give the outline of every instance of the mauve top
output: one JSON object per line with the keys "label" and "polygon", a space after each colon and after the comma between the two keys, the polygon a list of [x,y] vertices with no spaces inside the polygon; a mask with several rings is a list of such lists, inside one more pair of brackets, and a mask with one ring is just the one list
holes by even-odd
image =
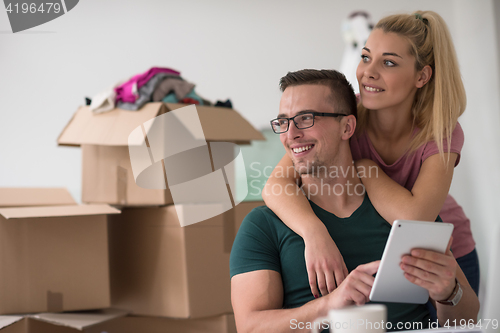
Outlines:
{"label": "mauve top", "polygon": [[[356,160],[366,158],[375,161],[386,174],[400,185],[411,191],[412,188],[417,178],[422,164],[428,157],[440,153],[435,141],[430,141],[422,145],[416,150],[410,154],[405,154],[392,164],[388,165],[384,162],[375,149],[367,133],[365,132],[358,136],[354,135],[351,139],[350,143],[353,159]],[[475,247],[475,243],[473,239],[470,227],[470,221],[465,215],[461,206],[455,201],[451,195],[448,195],[442,208],[439,214],[443,221],[454,224],[452,250],[455,258],[461,257],[471,252]],[[450,152],[457,153],[458,155],[455,166],[459,164],[461,151],[464,141],[464,132],[458,123],[452,134]],[[446,138],[443,142],[443,148],[444,152],[448,152],[447,142]],[[416,128],[414,135],[419,131]]]}

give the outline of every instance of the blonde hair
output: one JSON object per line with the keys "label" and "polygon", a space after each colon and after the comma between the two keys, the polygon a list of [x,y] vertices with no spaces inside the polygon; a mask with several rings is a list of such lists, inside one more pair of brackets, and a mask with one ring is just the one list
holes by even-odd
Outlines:
{"label": "blonde hair", "polygon": [[[449,152],[451,143],[451,135],[457,123],[458,117],[464,112],[466,105],[466,98],[465,89],[461,77],[455,50],[446,24],[440,15],[432,11],[418,11],[413,14],[401,14],[388,16],[380,20],[374,29],[381,29],[386,33],[395,33],[407,39],[410,45],[410,51],[416,60],[416,70],[419,71],[428,64],[432,69],[431,79],[422,88],[418,89],[412,106],[413,126],[421,129],[413,139],[408,150],[410,153],[423,144],[432,140],[436,142],[439,152],[443,157],[443,140],[447,138],[447,147]],[[358,108],[358,134],[366,128],[368,119],[366,110],[360,102]]]}

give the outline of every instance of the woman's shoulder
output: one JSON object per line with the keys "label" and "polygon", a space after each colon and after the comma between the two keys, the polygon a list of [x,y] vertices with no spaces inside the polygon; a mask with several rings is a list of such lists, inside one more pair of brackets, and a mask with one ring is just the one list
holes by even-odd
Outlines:
{"label": "woman's shoulder", "polygon": [[459,122],[458,121],[452,133],[452,141],[456,141],[454,140],[461,142],[461,145],[463,145],[464,141],[464,133],[462,128]]}
{"label": "woman's shoulder", "polygon": [[[457,123],[451,134],[451,148],[461,150],[462,147],[464,143],[464,133],[462,128],[459,122],[457,122]],[[426,143],[422,146],[437,146],[435,140],[431,140]],[[447,149],[448,141],[446,137],[443,137],[443,141],[442,142],[446,153]]]}
{"label": "woman's shoulder", "polygon": [[[457,153],[458,155],[455,166],[459,164],[461,152],[464,144],[464,133],[460,123],[457,122],[451,136],[451,141],[449,145],[447,138],[443,138],[442,146],[445,153]],[[422,152],[422,161],[431,156],[439,153],[438,146],[434,140],[431,140],[426,143],[420,148]]]}

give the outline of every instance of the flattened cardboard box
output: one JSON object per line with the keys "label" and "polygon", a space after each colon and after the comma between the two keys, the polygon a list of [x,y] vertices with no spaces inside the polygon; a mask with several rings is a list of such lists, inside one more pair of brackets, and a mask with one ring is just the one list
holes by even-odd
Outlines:
{"label": "flattened cardboard box", "polygon": [[107,225],[107,214],[118,214],[120,211],[107,205],[79,205],[9,208],[0,208],[0,259],[0,295],[0,314],[51,312],[104,308],[110,306]]}
{"label": "flattened cardboard box", "polygon": [[145,317],[129,316],[116,319],[99,326],[108,333],[136,333],[140,332],[155,333],[236,333],[235,319],[233,314],[224,314],[221,315],[196,319],[176,319],[157,317]]}
{"label": "flattened cardboard box", "polygon": [[[91,325],[74,325],[73,321],[66,318],[68,314],[60,314],[55,320],[51,318],[48,321],[45,317],[39,318],[35,317],[23,318],[11,325],[4,328],[0,328],[0,332],[5,333],[105,333],[172,333],[236,333],[236,328],[233,314],[226,314],[217,316],[198,319],[174,319],[155,317],[142,317],[130,316],[107,319],[100,322],[93,321]],[[86,324],[82,319],[78,321]],[[71,316],[75,317],[80,316],[77,314]]]}
{"label": "flattened cardboard box", "polygon": [[110,216],[109,221],[110,253],[110,273],[112,306],[130,311],[133,315],[161,316],[177,318],[198,318],[232,312],[230,296],[229,257],[234,235],[234,214],[233,210],[204,221],[181,228],[176,210],[183,207],[170,205],[156,208],[134,208],[124,209],[121,215]]}
{"label": "flattened cardboard box", "polygon": [[[131,132],[139,126],[152,119],[167,112],[186,106],[181,104],[148,103],[138,111],[129,111],[117,109],[101,114],[94,115],[88,107],[81,107],[75,114],[58,139],[58,145],[82,146],[82,202],[91,202],[106,203],[124,206],[147,206],[172,204],[173,200],[169,190],[155,189],[145,189],[136,185],[133,174],[128,151],[128,138]],[[200,106],[196,106],[206,142],[218,141],[244,144],[254,140],[264,140],[263,135],[234,110],[227,108]]]}
{"label": "flattened cardboard box", "polygon": [[126,315],[126,311],[114,309],[105,309],[93,311],[69,313],[42,313],[33,315],[17,316],[0,316],[0,332],[5,333],[97,333],[104,333],[109,322]]}
{"label": "flattened cardboard box", "polygon": [[66,188],[0,188],[0,207],[15,207],[38,206],[63,205],[76,205],[76,203]]}

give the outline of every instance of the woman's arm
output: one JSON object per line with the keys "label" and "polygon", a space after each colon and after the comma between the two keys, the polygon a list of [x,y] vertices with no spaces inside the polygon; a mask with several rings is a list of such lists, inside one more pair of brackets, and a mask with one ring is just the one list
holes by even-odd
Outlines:
{"label": "woman's arm", "polygon": [[307,199],[296,183],[301,179],[294,169],[291,160],[286,154],[278,164],[269,178],[263,190],[262,197],[268,207],[291,229],[304,239],[306,264],[311,290],[315,297],[319,297],[319,290],[323,296],[334,290],[347,276],[348,272],[340,252],[330,236],[325,226],[314,213]]}
{"label": "woman's arm", "polygon": [[433,155],[427,158],[422,164],[419,174],[411,191],[398,184],[383,172],[381,168],[373,161],[366,159],[359,160],[355,162],[357,168],[367,192],[373,205],[381,216],[385,219],[392,225],[395,219],[401,219],[431,221],[435,221],[443,205],[449,191],[452,179],[455,163],[458,153],[445,153],[444,158],[438,154]]}
{"label": "woman's arm", "polygon": [[317,217],[313,211],[306,197],[297,185],[300,181],[300,177],[294,168],[291,160],[286,154],[275,168],[267,181],[263,190],[262,197],[266,204],[286,225],[303,238],[309,238],[308,236],[316,233],[326,231],[326,228]]}

